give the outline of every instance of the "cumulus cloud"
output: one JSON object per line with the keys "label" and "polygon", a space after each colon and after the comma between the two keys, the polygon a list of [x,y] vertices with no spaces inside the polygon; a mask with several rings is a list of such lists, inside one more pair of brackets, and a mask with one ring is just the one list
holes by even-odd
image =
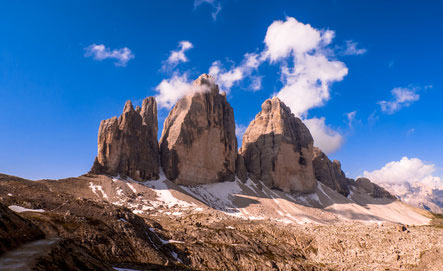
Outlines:
{"label": "cumulus cloud", "polygon": [[193,44],[191,42],[187,41],[180,41],[178,47],[178,49],[174,51],[171,51],[170,55],[166,61],[170,68],[174,67],[181,62],[187,62],[189,61],[185,54],[186,51],[192,48],[193,48]]}
{"label": "cumulus cloud", "polygon": [[414,186],[418,184],[423,184],[438,189],[443,189],[443,179],[433,175],[436,169],[434,164],[427,164],[417,158],[412,158],[404,157],[399,161],[389,162],[379,170],[375,170],[371,172],[365,171],[363,175],[378,184],[403,184],[407,183],[410,185]]}
{"label": "cumulus cloud", "polygon": [[95,60],[101,61],[105,59],[115,59],[116,61],[114,62],[115,66],[126,66],[129,60],[133,59],[135,57],[129,48],[125,47],[120,49],[116,49],[112,50],[103,44],[93,44],[85,48],[85,57],[91,57]]}
{"label": "cumulus cloud", "polygon": [[316,118],[306,119],[303,121],[310,131],[314,139],[314,145],[318,147],[327,154],[331,154],[341,147],[343,143],[343,138],[338,132],[334,130],[330,127],[325,124],[325,118],[324,117],[320,118]]}
{"label": "cumulus cloud", "polygon": [[357,48],[358,44],[358,43],[351,40],[347,40],[346,42],[345,40],[345,46],[339,52],[340,55],[361,55],[366,53],[367,51],[366,49],[362,48]]}
{"label": "cumulus cloud", "polygon": [[276,61],[283,58],[286,58],[291,55],[303,55],[317,49],[319,49],[329,44],[335,35],[333,31],[327,30],[317,30],[308,24],[304,24],[291,17],[287,17],[285,22],[280,20],[275,21],[268,27],[264,42],[266,43],[265,57],[268,57],[272,61]]}
{"label": "cumulus cloud", "polygon": [[391,93],[393,97],[390,101],[382,101],[378,102],[383,112],[388,114],[392,114],[400,110],[401,108],[406,107],[419,100],[420,96],[421,95],[417,94],[418,88],[394,88],[391,92]]}
{"label": "cumulus cloud", "polygon": [[334,51],[330,46],[336,33],[331,30],[316,29],[309,24],[305,24],[291,17],[287,17],[285,21],[275,21],[268,27],[264,41],[265,48],[261,55],[260,60],[280,64],[282,87],[276,94],[288,106],[295,115],[303,119],[314,139],[314,144],[328,154],[332,153],[343,145],[343,138],[340,134],[325,123],[325,118],[308,118],[308,111],[313,108],[323,106],[330,98],[330,87],[335,82],[341,81],[348,74],[348,69],[344,63],[335,59]]}
{"label": "cumulus cloud", "polygon": [[363,175],[371,180],[387,189],[388,191],[397,196],[402,200],[412,205],[430,210],[434,212],[438,212],[443,213],[443,201],[441,197],[443,194],[443,177],[435,176],[436,168],[434,164],[426,163],[417,158],[412,158],[404,157],[399,161],[394,161],[388,163],[380,169],[371,172],[365,171]]}
{"label": "cumulus cloud", "polygon": [[[272,63],[281,62],[281,68],[283,87],[277,94],[291,109],[296,116],[306,116],[309,109],[321,106],[330,99],[330,87],[332,83],[342,80],[347,75],[348,70],[345,64],[337,60],[333,59],[333,51],[328,47],[335,36],[335,32],[331,30],[321,30],[313,28],[311,25],[302,23],[291,17],[287,17],[285,21],[275,21],[268,27],[264,42],[266,46],[262,56],[263,59],[267,59]],[[288,65],[292,62],[292,66]]]}
{"label": "cumulus cloud", "polygon": [[194,9],[195,9],[201,5],[203,4],[207,4],[211,6],[213,10],[211,13],[212,19],[215,21],[217,19],[217,15],[218,15],[222,8],[222,7],[219,1],[215,0],[194,0]]}

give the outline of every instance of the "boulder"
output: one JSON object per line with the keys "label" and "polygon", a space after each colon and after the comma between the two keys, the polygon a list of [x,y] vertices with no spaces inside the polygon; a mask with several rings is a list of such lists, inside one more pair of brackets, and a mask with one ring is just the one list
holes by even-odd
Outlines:
{"label": "boulder", "polygon": [[170,112],[164,123],[160,144],[161,165],[167,178],[175,183],[187,185],[204,184],[226,181],[233,181],[235,177],[235,167],[237,155],[237,141],[235,133],[235,125],[233,109],[227,101],[225,93],[220,94],[219,89],[210,75],[202,74],[193,84],[194,91],[180,99]]}
{"label": "boulder", "polygon": [[100,174],[121,175],[130,177],[135,180],[140,181],[155,179],[159,178],[159,154],[157,135],[158,131],[157,116],[157,105],[154,97],[149,97],[143,100],[142,106],[134,110],[131,102],[127,101],[121,116],[101,121],[98,137],[98,154],[90,173]]}
{"label": "boulder", "polygon": [[315,179],[312,162],[313,156],[313,139],[308,129],[299,118],[295,117],[287,106],[276,97],[265,101],[262,105],[262,110],[249,125],[243,137],[240,153],[244,158],[246,167],[250,178],[255,181],[261,180],[267,187],[280,189],[286,192],[299,192],[306,193],[314,191],[317,183]]}
{"label": "boulder", "polygon": [[314,154],[313,163],[315,178],[332,189],[336,191],[345,196],[348,196],[350,191],[349,181],[347,179],[344,173],[341,169],[341,165],[339,161],[335,160],[331,162],[329,159],[319,148],[315,147],[314,150]]}

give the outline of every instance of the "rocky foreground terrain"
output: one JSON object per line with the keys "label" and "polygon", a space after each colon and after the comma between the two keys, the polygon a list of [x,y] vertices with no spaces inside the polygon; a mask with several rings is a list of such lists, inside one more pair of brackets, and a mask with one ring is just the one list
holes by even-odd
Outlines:
{"label": "rocky foreground terrain", "polygon": [[[13,268],[7,260],[15,257],[6,251],[16,248],[18,253],[33,241],[42,241],[35,249],[33,258],[27,259],[29,267],[35,270],[97,270],[112,270],[112,267],[129,268],[137,270],[370,270],[438,270],[442,266],[443,236],[443,223],[424,211],[414,210],[403,204],[383,208],[391,212],[398,208],[424,214],[416,217],[426,219],[429,225],[409,225],[382,220],[372,221],[373,215],[360,214],[360,219],[346,219],[327,209],[310,207],[288,201],[285,207],[270,211],[276,201],[287,201],[281,197],[251,197],[249,206],[241,205],[237,199],[220,203],[209,195],[210,189],[199,191],[193,197],[177,188],[167,190],[158,183],[156,189],[132,181],[110,178],[98,175],[86,175],[81,177],[54,181],[50,180],[30,181],[6,175],[0,175],[1,220],[3,226],[1,232],[2,244],[9,244],[0,257],[0,270],[27,270]],[[197,194],[216,204],[212,207],[197,199]],[[289,213],[289,207],[304,209],[299,214]],[[17,213],[4,206],[23,207]],[[13,242],[4,238],[15,233]],[[248,197],[239,190],[238,197]],[[264,187],[263,193],[273,193]],[[281,218],[272,216],[281,212]],[[48,246],[47,240],[55,242]]]}
{"label": "rocky foreground terrain", "polygon": [[98,138],[98,154],[89,173],[75,178],[32,181],[0,173],[0,270],[203,270],[440,270],[443,265],[443,217],[404,204],[383,188],[364,178],[354,180],[346,177],[338,160],[331,161],[320,149],[316,148],[309,130],[282,101],[275,97],[264,102],[260,111],[247,129],[240,150],[235,135],[234,111],[209,75],[203,75],[194,82],[194,91],[178,101],[165,121],[161,138],[157,141],[157,106],[154,97],[147,97],[141,106],[134,109],[130,101],[125,104],[122,115],[101,121]]}

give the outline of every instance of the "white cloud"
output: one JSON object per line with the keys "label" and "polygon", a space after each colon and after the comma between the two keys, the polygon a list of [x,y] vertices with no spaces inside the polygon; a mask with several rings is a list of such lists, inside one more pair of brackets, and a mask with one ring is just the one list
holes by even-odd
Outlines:
{"label": "white cloud", "polygon": [[398,111],[403,107],[407,107],[414,102],[419,100],[420,96],[420,95],[416,93],[419,89],[417,88],[394,88],[391,92],[393,96],[393,98],[389,101],[381,101],[377,103],[380,105],[382,111],[388,114],[392,114]]}
{"label": "white cloud", "polygon": [[286,58],[292,54],[295,55],[302,55],[329,44],[332,40],[334,36],[334,32],[329,30],[324,31],[315,29],[311,25],[302,23],[291,17],[287,17],[285,21],[275,21],[268,27],[264,42],[266,43],[265,57],[270,59],[272,61],[276,61],[283,58]]}
{"label": "white cloud", "polygon": [[158,92],[156,99],[160,108],[164,108],[169,109],[173,107],[178,100],[184,96],[193,92],[205,91],[209,90],[204,86],[206,85],[201,86],[193,84],[188,78],[188,74],[186,73],[182,74],[174,73],[171,78],[162,80],[155,90]]}
{"label": "white cloud", "polygon": [[432,175],[436,171],[435,164],[427,164],[417,158],[412,158],[404,157],[399,161],[394,161],[388,163],[380,169],[372,171],[373,172],[364,171],[364,176],[379,184],[403,184],[408,183],[413,186],[417,184],[425,184],[434,188],[443,189],[443,179]]}
{"label": "white cloud", "polygon": [[356,118],[357,111],[353,111],[346,114],[346,115],[348,122],[349,129],[350,128],[352,128]]}
{"label": "white cloud", "polygon": [[251,77],[251,85],[248,87],[255,91],[259,90],[261,87],[261,81],[262,77],[258,76],[251,76],[252,73],[258,68],[260,64],[259,55],[254,53],[246,53],[242,61],[239,66],[233,66],[230,70],[225,69],[220,61],[214,61],[209,69],[209,74],[215,78],[216,82],[223,91],[229,92],[232,86],[236,83],[241,81],[246,77]]}
{"label": "white cloud", "polygon": [[172,68],[174,67],[181,62],[188,62],[188,58],[186,57],[185,52],[190,49],[193,48],[193,44],[191,42],[187,41],[180,41],[179,43],[178,50],[172,51],[171,51],[170,55],[166,61],[168,65]]}
{"label": "white cloud", "polygon": [[207,3],[205,4],[209,4],[212,8],[213,10],[211,14],[212,18],[215,21],[217,19],[217,15],[218,15],[222,8],[222,7],[219,1],[215,0],[194,0],[194,9],[195,9],[201,5]]}
{"label": "white cloud", "polygon": [[262,87],[262,77],[260,76],[251,76],[251,83],[249,87],[254,91],[257,91],[261,89]]}
{"label": "white cloud", "polygon": [[434,164],[428,164],[417,158],[412,158],[404,157],[399,161],[394,161],[388,163],[380,169],[372,171],[373,172],[364,171],[363,175],[372,181],[382,186],[393,194],[398,196],[401,200],[418,207],[422,207],[437,212],[443,211],[441,195],[443,192],[443,178],[435,175],[436,168]]}
{"label": "white cloud", "polygon": [[[281,62],[282,81],[284,85],[277,94],[291,109],[296,116],[306,116],[309,109],[320,106],[330,99],[330,87],[333,82],[341,81],[348,72],[346,65],[342,62],[332,59],[333,55],[333,51],[328,47],[332,41],[335,35],[334,31],[314,29],[311,25],[302,23],[291,17],[287,17],[285,21],[275,21],[268,28],[264,42],[266,47],[262,55],[262,59],[269,59],[272,63]],[[288,67],[288,60],[292,60],[293,66]]]}
{"label": "white cloud", "polygon": [[134,55],[129,48],[125,47],[124,48],[111,50],[110,48],[104,47],[106,46],[102,44],[96,45],[98,44],[93,44],[85,48],[85,57],[89,57],[91,56],[96,60],[101,61],[105,59],[114,59],[117,61],[113,63],[117,66],[126,66],[129,60],[133,59]]}
{"label": "white cloud", "polygon": [[315,118],[307,119],[303,120],[304,124],[308,127],[314,139],[314,145],[318,147],[327,154],[331,154],[341,147],[343,143],[343,138],[338,132],[334,130],[330,127],[325,124],[325,118],[323,117],[321,118]]}
{"label": "white cloud", "polygon": [[347,40],[345,43],[345,47],[338,53],[341,55],[361,55],[366,53],[367,51],[366,49],[362,48],[357,48],[358,43],[351,40]]}
{"label": "white cloud", "polygon": [[209,74],[215,78],[217,83],[218,83],[220,88],[225,91],[229,91],[232,86],[237,82],[243,79],[244,75],[243,71],[240,67],[236,67],[229,70],[224,69],[220,61],[214,61],[209,69]]}
{"label": "white cloud", "polygon": [[335,35],[335,31],[317,29],[308,24],[302,23],[291,17],[287,17],[285,21],[275,21],[268,27],[264,42],[266,47],[261,56],[261,61],[268,60],[272,63],[280,63],[282,87],[276,95],[288,106],[295,115],[301,117],[313,136],[315,145],[328,154],[332,153],[343,145],[343,137],[336,131],[325,124],[325,118],[307,118],[308,112],[311,108],[322,106],[330,99],[330,88],[333,82],[342,81],[349,71],[343,62],[334,59],[334,50],[329,47]]}
{"label": "white cloud", "polygon": [[237,137],[241,138],[245,132],[247,128],[247,126],[246,125],[238,124],[237,126],[236,124],[235,132]]}

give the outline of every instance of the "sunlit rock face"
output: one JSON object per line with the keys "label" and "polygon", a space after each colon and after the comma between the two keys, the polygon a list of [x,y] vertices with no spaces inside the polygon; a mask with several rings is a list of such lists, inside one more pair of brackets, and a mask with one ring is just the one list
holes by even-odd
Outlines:
{"label": "sunlit rock face", "polygon": [[121,116],[108,119],[101,122],[98,135],[98,154],[90,173],[128,176],[139,181],[154,179],[158,179],[159,175],[159,164],[157,132],[158,132],[157,113],[157,105],[154,97],[148,97],[143,101],[142,106],[134,109],[131,102],[127,101]]}
{"label": "sunlit rock face", "polygon": [[316,182],[314,174],[312,161],[313,157],[313,139],[308,129],[299,118],[295,117],[287,106],[276,97],[265,101],[262,105],[262,109],[248,127],[242,139],[242,147],[239,152],[244,158],[246,167],[250,178],[255,181],[259,180],[269,187],[280,189],[286,192],[300,192],[305,193],[313,191],[316,186]]}
{"label": "sunlit rock face", "polygon": [[167,178],[176,183],[188,185],[199,184],[205,184],[226,181],[233,181],[235,177],[235,167],[237,155],[237,141],[235,133],[235,123],[233,109],[227,101],[225,93],[220,93],[218,87],[211,76],[203,74],[194,82],[195,91],[180,99],[170,112],[164,123],[160,144],[161,164]]}

